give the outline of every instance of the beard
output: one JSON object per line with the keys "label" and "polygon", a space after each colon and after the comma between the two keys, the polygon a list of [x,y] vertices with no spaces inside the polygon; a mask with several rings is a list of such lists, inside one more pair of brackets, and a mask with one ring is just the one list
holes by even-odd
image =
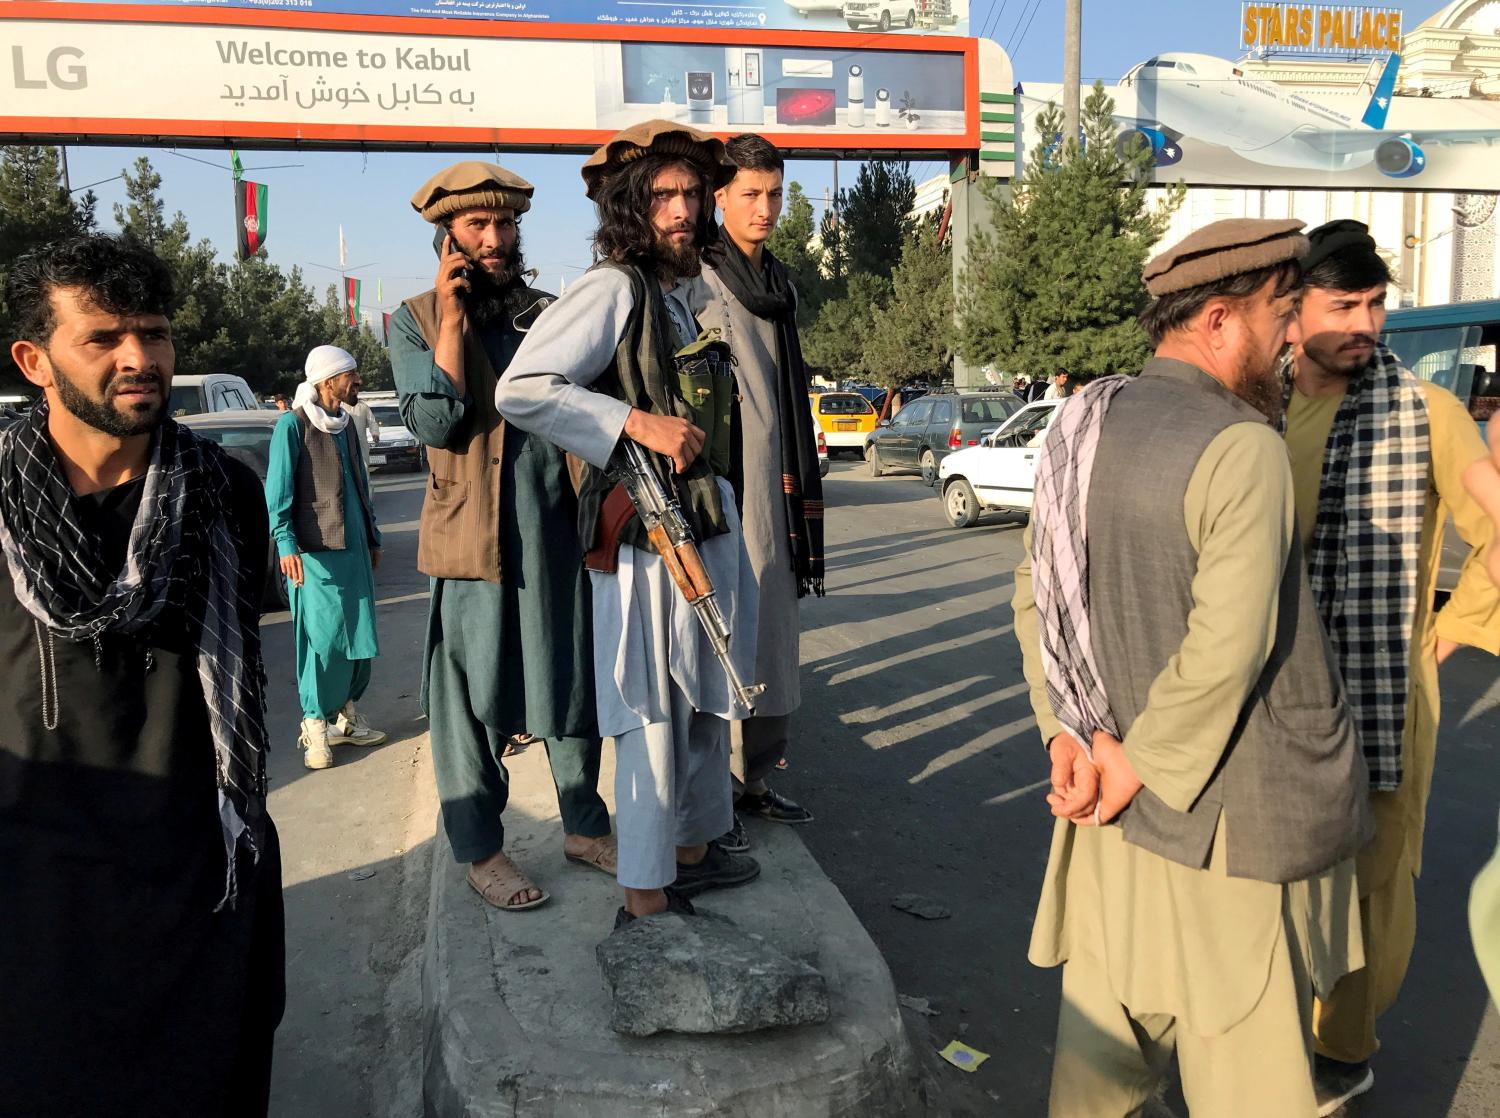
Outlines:
{"label": "beard", "polygon": [[[695,238],[680,245],[674,245],[670,239],[670,234],[679,230],[675,229],[664,235],[658,234],[652,251],[659,272],[674,279],[684,279],[693,278],[701,274],[702,266],[701,254]],[[690,227],[678,227],[690,231]]]}
{"label": "beard", "polygon": [[481,325],[496,323],[515,313],[516,289],[521,280],[525,267],[519,235],[509,251],[499,250],[502,266],[498,272],[492,271],[470,256],[470,278],[471,289],[465,298],[466,309],[472,320]]}
{"label": "beard", "polygon": [[1267,365],[1258,358],[1250,357],[1243,360],[1232,390],[1236,396],[1260,412],[1274,425],[1279,425],[1285,410],[1284,388],[1279,374],[1280,364],[1278,360]]}
{"label": "beard", "polygon": [[[81,422],[101,432],[115,437],[124,438],[150,433],[160,426],[166,414],[168,402],[164,378],[157,372],[117,377],[105,388],[105,397],[102,401],[91,399],[53,363],[54,383],[62,407]],[[117,393],[125,388],[154,383],[160,396],[155,403],[130,404],[123,410],[114,403]]]}

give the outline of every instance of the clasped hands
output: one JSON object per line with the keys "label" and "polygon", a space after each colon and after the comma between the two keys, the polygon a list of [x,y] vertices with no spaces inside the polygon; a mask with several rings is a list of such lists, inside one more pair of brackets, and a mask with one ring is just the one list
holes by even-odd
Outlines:
{"label": "clasped hands", "polygon": [[1119,740],[1102,730],[1094,733],[1092,740],[1093,761],[1080,742],[1066,730],[1057,734],[1047,746],[1051,762],[1051,792],[1046,798],[1054,815],[1082,826],[1092,826],[1110,822],[1126,808],[1143,786],[1133,769]]}

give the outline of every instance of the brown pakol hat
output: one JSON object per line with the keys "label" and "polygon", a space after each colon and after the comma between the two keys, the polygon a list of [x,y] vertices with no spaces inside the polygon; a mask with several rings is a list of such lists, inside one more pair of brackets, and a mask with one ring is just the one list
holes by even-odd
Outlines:
{"label": "brown pakol hat", "polygon": [[412,196],[411,205],[427,222],[438,223],[465,209],[480,207],[499,209],[508,208],[519,214],[529,211],[534,186],[519,176],[495,164],[471,160],[454,164],[431,178]]}
{"label": "brown pakol hat", "polygon": [[1229,219],[1212,223],[1194,232],[1149,262],[1142,273],[1149,294],[1156,297],[1201,286],[1301,257],[1308,251],[1308,239],[1299,232],[1306,223],[1293,219]]}
{"label": "brown pakol hat", "polygon": [[656,118],[621,131],[595,152],[582,167],[587,197],[594,200],[601,184],[633,161],[649,154],[677,156],[697,166],[704,175],[712,191],[730,182],[737,170],[720,140],[686,125]]}

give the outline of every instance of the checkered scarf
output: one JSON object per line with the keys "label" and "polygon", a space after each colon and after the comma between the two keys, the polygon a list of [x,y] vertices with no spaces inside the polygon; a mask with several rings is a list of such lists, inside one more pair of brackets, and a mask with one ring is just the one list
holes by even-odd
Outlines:
{"label": "checkered scarf", "polygon": [[[1398,788],[1402,779],[1402,746],[1408,694],[1409,653],[1419,580],[1418,564],[1430,468],[1429,421],[1420,382],[1385,345],[1377,343],[1371,362],[1349,388],[1334,419],[1323,462],[1315,532],[1308,556],[1310,586],[1341,667],[1373,789],[1388,791]],[[1289,362],[1283,374],[1288,399],[1293,388]]]}
{"label": "checkered scarf", "polygon": [[1061,725],[1090,752],[1093,731],[1101,729],[1118,738],[1119,732],[1094,658],[1089,615],[1087,508],[1092,471],[1103,421],[1114,396],[1131,379],[1115,375],[1095,381],[1060,406],[1043,441],[1038,457],[1032,516],[1032,573],[1034,598],[1041,623],[1042,652],[1048,700]]}
{"label": "checkered scarf", "polygon": [[141,503],[133,524],[124,568],[107,570],[79,517],[77,502],[47,434],[48,406],[43,402],[25,420],[0,434],[0,546],[20,604],[60,640],[94,643],[97,660],[103,634],[148,635],[155,625],[185,621],[197,631],[197,661],[216,758],[219,812],[227,862],[225,892],[216,911],[236,900],[236,847],[257,853],[266,818],[264,691],[254,587],[241,586],[239,556],[256,541],[243,539],[230,511],[231,486],[222,450],[169,420],[154,437]]}

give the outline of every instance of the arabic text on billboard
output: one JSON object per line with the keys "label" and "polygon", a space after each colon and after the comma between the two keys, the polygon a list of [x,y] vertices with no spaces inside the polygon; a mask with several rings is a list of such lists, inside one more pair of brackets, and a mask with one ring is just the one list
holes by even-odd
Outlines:
{"label": "arabic text on billboard", "polygon": [[[966,95],[970,53],[962,41],[932,39],[920,50],[881,50],[879,38],[807,35],[794,46],[546,37],[543,27],[517,36],[496,36],[473,24],[444,26],[438,35],[298,26],[248,28],[114,17],[101,21],[7,19],[0,4],[0,27],[12,50],[11,89],[0,70],[0,135],[36,133],[283,139],[361,143],[386,142],[593,146],[613,132],[655,116],[731,133],[753,128],[798,149],[948,150],[978,141]],[[139,59],[154,56],[172,58],[171,82],[141,81]],[[550,75],[575,75],[573,81],[548,81]]]}
{"label": "arabic text on billboard", "polygon": [[888,32],[895,35],[932,34],[967,36],[969,24],[969,0],[733,0],[727,3],[673,3],[660,0],[132,0],[153,5],[250,9],[380,16],[406,16],[647,27],[728,28],[767,30]]}
{"label": "arabic text on billboard", "polygon": [[1305,54],[1370,57],[1399,51],[1402,31],[1402,11],[1396,8],[1343,5],[1247,2],[1242,4],[1241,49],[1248,52]]}

